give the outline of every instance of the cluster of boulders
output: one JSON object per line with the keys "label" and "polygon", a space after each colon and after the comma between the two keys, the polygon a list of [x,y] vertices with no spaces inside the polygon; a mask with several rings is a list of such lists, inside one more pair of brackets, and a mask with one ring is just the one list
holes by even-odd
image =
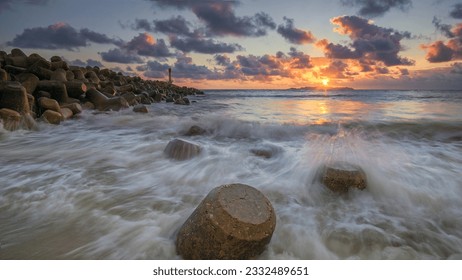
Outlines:
{"label": "cluster of boulders", "polygon": [[146,113],[147,109],[144,105],[165,101],[181,105],[190,105],[188,95],[203,94],[198,89],[177,86],[168,82],[143,80],[139,77],[130,77],[114,71],[97,67],[83,67],[71,66],[59,56],[53,56],[49,61],[35,53],[27,55],[19,49],[12,49],[10,54],[0,50],[0,119],[3,123],[4,128],[11,130],[22,128],[30,129],[35,127],[35,119],[40,119],[52,124],[57,124],[82,112],[83,109],[95,109],[101,111],[115,111],[133,106],[135,112]]}

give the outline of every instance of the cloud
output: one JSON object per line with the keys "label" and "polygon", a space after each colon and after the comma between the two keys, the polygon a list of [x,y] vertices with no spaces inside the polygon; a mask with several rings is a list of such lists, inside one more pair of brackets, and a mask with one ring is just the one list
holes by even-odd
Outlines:
{"label": "cloud", "polygon": [[377,17],[382,16],[386,13],[393,8],[397,8],[403,11],[408,10],[412,5],[412,0],[339,0],[345,6],[359,7],[359,15],[367,17]]}
{"label": "cloud", "polygon": [[331,19],[332,23],[339,26],[336,30],[338,33],[348,35],[353,42],[348,46],[330,43],[324,39],[316,44],[324,50],[326,57],[336,59],[358,59],[367,64],[375,63],[377,61],[389,66],[404,65],[413,65],[415,61],[399,56],[399,52],[404,48],[400,45],[402,40],[411,38],[410,32],[399,32],[389,28],[382,28],[363,18],[355,16],[344,16]]}
{"label": "cloud", "polygon": [[434,17],[433,22],[436,28],[442,32],[449,40],[445,42],[441,40],[436,41],[432,43],[428,44],[421,45],[422,49],[427,50],[426,58],[428,62],[434,63],[445,62],[462,59],[462,23],[457,24],[452,26],[446,24],[442,24],[441,21]]}
{"label": "cloud", "polygon": [[294,27],[294,20],[286,17],[284,17],[285,23],[285,25],[279,25],[277,29],[277,32],[290,42],[296,44],[307,44],[315,42],[315,38],[311,32],[309,31],[302,30]]}
{"label": "cloud", "polygon": [[77,60],[69,61],[69,63],[70,65],[82,67],[90,66],[93,67],[95,66],[100,67],[104,67],[104,66],[100,61],[92,59],[87,59],[86,62],[83,61],[79,59],[75,59]]}
{"label": "cloud", "polygon": [[348,70],[348,64],[345,63],[339,60],[334,60],[336,61],[333,61],[326,67],[321,68],[321,72],[320,70],[321,75],[326,76],[331,78],[335,78],[342,79],[346,78],[345,72]]}
{"label": "cloud", "polygon": [[453,10],[450,12],[450,16],[456,19],[462,19],[462,3],[458,3],[453,6]]}
{"label": "cloud", "polygon": [[37,27],[25,29],[22,34],[17,35],[12,41],[7,42],[8,46],[27,48],[48,49],[66,49],[72,51],[74,51],[81,47],[86,47],[91,43],[120,45],[122,40],[112,39],[103,34],[92,31],[86,28],[79,30],[76,29],[66,23],[59,22],[59,23],[54,24],[47,27]]}
{"label": "cloud", "polygon": [[275,29],[276,25],[273,20],[268,14],[261,12],[251,16],[246,16],[242,17],[236,16],[234,8],[236,6],[241,2],[237,1],[223,1],[219,0],[197,1],[188,0],[186,1],[172,0],[152,0],[150,1],[162,7],[174,7],[178,8],[191,9],[194,14],[205,24],[208,32],[214,35],[220,36],[224,36],[228,35],[242,37],[248,36],[253,37],[257,37],[266,35],[268,29]]}
{"label": "cloud", "polygon": [[238,44],[228,44],[214,41],[216,40],[208,39],[190,38],[182,39],[175,37],[171,37],[170,42],[171,46],[175,48],[184,52],[194,52],[207,54],[226,53],[232,53],[243,50],[242,46]]}
{"label": "cloud", "polygon": [[12,4],[20,3],[24,4],[33,5],[39,6],[37,5],[45,5],[50,1],[48,0],[0,0],[0,15],[3,11],[12,9]]}
{"label": "cloud", "polygon": [[194,34],[190,31],[189,24],[182,16],[178,16],[165,20],[154,20],[153,23],[153,30],[166,34],[171,34],[179,36],[183,35],[184,36],[191,36]]}
{"label": "cloud", "polygon": [[169,57],[174,56],[169,50],[163,39],[156,40],[153,36],[146,33],[141,33],[130,41],[123,46],[126,50],[134,52],[141,56],[160,57]]}
{"label": "cloud", "polygon": [[99,53],[104,61],[109,62],[128,64],[131,63],[143,63],[143,61],[138,55],[131,53],[125,51],[117,48],[116,49],[112,49],[106,52],[103,52]]}

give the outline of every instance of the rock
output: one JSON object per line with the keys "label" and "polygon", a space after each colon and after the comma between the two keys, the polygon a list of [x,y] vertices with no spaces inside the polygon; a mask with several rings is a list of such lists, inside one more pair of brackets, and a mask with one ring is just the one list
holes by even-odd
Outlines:
{"label": "rock", "polygon": [[51,65],[51,70],[53,70],[62,69],[66,71],[69,70],[69,66],[68,66],[67,62],[63,61],[55,61],[53,62],[52,60]]}
{"label": "rock", "polygon": [[8,81],[8,74],[5,70],[0,68],[0,82],[3,81]]}
{"label": "rock", "polygon": [[41,119],[51,124],[59,125],[63,118],[63,116],[59,113],[51,110],[47,110],[42,114]]}
{"label": "rock", "polygon": [[195,144],[179,139],[175,139],[171,141],[170,141],[164,150],[164,154],[165,154],[170,158],[178,160],[186,160],[198,155],[201,151],[201,147]]}
{"label": "rock", "polygon": [[191,136],[204,135],[206,132],[206,130],[196,125],[194,125],[189,128],[189,129],[185,134],[185,136]]}
{"label": "rock", "polygon": [[134,106],[133,111],[139,113],[148,113],[148,110],[146,106],[141,104]]}
{"label": "rock", "polygon": [[[162,94],[158,92],[154,95],[154,98],[155,102],[159,103],[160,102],[162,101]],[[172,101],[173,103],[173,100]]]}
{"label": "rock", "polygon": [[95,105],[91,102],[88,101],[84,103],[83,104],[82,108],[88,110],[93,110],[95,109]]}
{"label": "rock", "polygon": [[27,57],[27,56],[21,49],[17,48],[13,48],[11,51],[11,55],[14,57]]}
{"label": "rock", "polygon": [[75,79],[74,73],[70,70],[67,70],[66,73],[66,79],[67,81],[71,81]]}
{"label": "rock", "polygon": [[64,60],[59,56],[52,56],[50,59],[51,62],[59,62]]}
{"label": "rock", "polygon": [[26,56],[9,56],[5,58],[5,64],[8,65],[23,68],[28,68],[28,60]]}
{"label": "rock", "polygon": [[27,93],[32,94],[34,93],[37,87],[39,80],[39,78],[35,75],[31,73],[23,73],[15,77],[17,78],[17,79],[22,85],[26,90]]}
{"label": "rock", "polygon": [[76,81],[68,81],[64,83],[66,88],[67,93],[69,97],[75,98],[79,99],[80,98],[86,93],[87,89],[87,88],[86,84],[81,81],[74,80]]}
{"label": "rock", "polygon": [[270,241],[276,225],[276,218],[274,210],[269,200],[259,191],[253,187],[241,184],[232,184],[218,187],[212,190],[199,205],[179,230],[176,241],[176,252],[185,259],[238,259],[242,260],[255,258],[263,252]]}
{"label": "rock", "polygon": [[177,98],[176,100],[175,98],[174,104],[181,105],[187,105],[185,101],[181,98]]}
{"label": "rock", "polygon": [[38,103],[42,111],[51,110],[59,113],[61,108],[60,107],[60,106],[56,100],[45,97],[40,97],[38,101]]}
{"label": "rock", "polygon": [[13,131],[19,129],[20,126],[21,116],[19,113],[13,110],[5,108],[1,109],[0,110],[0,118],[3,122],[3,126],[6,130]]}
{"label": "rock", "polygon": [[128,93],[123,93],[121,96],[127,101],[130,106],[134,106],[134,105],[138,104],[136,95],[132,92],[126,92]]}
{"label": "rock", "polygon": [[69,119],[73,116],[73,113],[71,109],[67,108],[61,108],[60,111],[61,114],[64,120]]}
{"label": "rock", "polygon": [[321,167],[320,171],[321,180],[322,184],[332,191],[336,193],[346,193],[351,188],[356,188],[362,190],[366,188],[367,184],[367,180],[365,172],[358,166],[354,165],[344,162],[334,162],[334,163]]}
{"label": "rock", "polygon": [[60,103],[68,103],[69,96],[68,95],[66,85],[61,81],[55,81],[43,80],[38,82],[37,90],[45,91],[50,93],[53,99],[57,100]]}
{"label": "rock", "polygon": [[255,156],[262,157],[263,157],[267,159],[271,158],[273,155],[271,150],[261,149],[252,149],[250,150]]}
{"label": "rock", "polygon": [[54,70],[51,75],[50,80],[54,80],[63,82],[67,82],[67,76],[66,78],[67,73],[65,69],[60,68],[55,70]]}
{"label": "rock", "polygon": [[36,62],[31,65],[28,69],[29,72],[37,76],[39,79],[44,80],[48,80],[50,79],[53,72],[49,69],[51,68],[51,64],[47,61],[43,59],[38,59]]}
{"label": "rock", "polygon": [[67,108],[71,110],[74,116],[75,115],[80,114],[83,110],[81,105],[78,103],[73,103],[69,104],[61,105],[61,108]]}
{"label": "rock", "polygon": [[0,84],[0,108],[7,108],[18,112],[21,114],[29,114],[30,110],[30,106],[28,100],[26,89],[18,82],[5,82],[4,84]]}
{"label": "rock", "polygon": [[74,75],[74,79],[82,81],[86,81],[86,79],[81,69],[76,69],[74,70],[70,70],[72,71]]}
{"label": "rock", "polygon": [[95,108],[101,111],[111,111],[109,110],[117,111],[123,108],[127,108],[130,106],[129,105],[126,100],[122,97],[117,97],[109,98],[104,95],[104,94],[93,88],[87,90],[86,95],[89,101],[90,100],[95,106]]}
{"label": "rock", "polygon": [[100,83],[100,80],[96,73],[93,71],[89,71],[85,74],[85,78],[89,80],[89,81],[93,83],[98,84]]}

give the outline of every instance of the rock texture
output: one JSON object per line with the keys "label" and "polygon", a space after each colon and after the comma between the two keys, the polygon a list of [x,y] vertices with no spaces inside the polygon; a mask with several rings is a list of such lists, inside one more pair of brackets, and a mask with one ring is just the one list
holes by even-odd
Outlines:
{"label": "rock texture", "polygon": [[322,184],[332,191],[336,193],[346,193],[351,188],[356,188],[362,190],[367,187],[367,178],[365,172],[358,166],[349,163],[343,162],[336,162],[331,164],[321,167],[320,172],[321,180]]}
{"label": "rock texture", "polygon": [[170,141],[164,150],[164,154],[165,154],[170,158],[178,160],[186,160],[196,156],[201,153],[201,147],[195,144],[179,139],[175,139],[171,141]]}
{"label": "rock texture", "polygon": [[218,187],[212,190],[200,204],[179,230],[176,241],[176,252],[185,259],[251,259],[256,257],[264,251],[266,246],[270,241],[276,225],[276,218],[274,210],[269,200],[259,191],[251,186],[240,184],[232,184]]}

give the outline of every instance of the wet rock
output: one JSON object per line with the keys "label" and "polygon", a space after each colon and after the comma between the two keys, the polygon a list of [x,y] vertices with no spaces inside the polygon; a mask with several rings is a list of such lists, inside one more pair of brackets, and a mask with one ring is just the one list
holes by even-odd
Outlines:
{"label": "wet rock", "polygon": [[121,96],[127,101],[130,106],[134,106],[134,105],[138,104],[137,98],[135,94],[132,92],[126,92],[128,93],[123,93]]}
{"label": "wet rock", "polygon": [[334,163],[321,167],[319,171],[322,184],[332,191],[336,193],[346,193],[351,188],[356,188],[362,190],[366,188],[367,184],[367,180],[365,172],[358,166],[349,163],[343,162],[334,162]]}
{"label": "wet rock", "polygon": [[273,155],[272,151],[267,149],[252,149],[249,151],[255,155],[255,156],[262,157],[268,159],[272,157]]}
{"label": "wet rock", "polygon": [[189,129],[185,134],[185,136],[193,136],[202,135],[206,134],[206,130],[199,126],[195,125],[194,125],[189,128]]}
{"label": "wet rock", "polygon": [[178,160],[186,160],[196,156],[200,154],[201,150],[201,147],[195,144],[179,139],[175,139],[171,141],[170,141],[164,150],[164,154],[165,154],[170,158]]}
{"label": "wet rock", "polygon": [[63,82],[67,82],[67,76],[66,78],[67,73],[65,69],[60,68],[55,70],[54,70],[51,75],[50,80],[54,80]]}
{"label": "wet rock", "polygon": [[67,91],[66,85],[62,81],[58,81],[40,80],[37,86],[37,90],[41,91],[45,91],[50,93],[53,99],[57,100],[60,103],[67,103],[69,98]]}
{"label": "wet rock", "polygon": [[86,95],[89,100],[95,105],[95,108],[101,111],[111,111],[109,110],[117,111],[124,108],[128,108],[129,106],[128,102],[122,97],[117,97],[109,98],[104,95],[104,94],[93,88],[87,90]]}
{"label": "wet rock", "polygon": [[39,107],[43,110],[41,111],[51,110],[56,112],[60,112],[60,108],[61,109],[59,104],[56,100],[45,97],[40,97],[38,101]]}
{"label": "wet rock", "polygon": [[80,98],[86,93],[87,89],[87,88],[86,84],[81,81],[74,80],[76,81],[68,81],[64,83],[66,88],[67,93],[69,97],[75,98],[79,99]]}
{"label": "wet rock", "polygon": [[0,118],[3,122],[3,126],[6,130],[13,131],[18,129],[20,125],[21,117],[21,115],[17,112],[13,110],[5,108],[1,109],[0,110]]}
{"label": "wet rock", "polygon": [[73,113],[71,109],[67,108],[62,108],[61,107],[60,112],[64,120],[69,119],[73,116]]}
{"label": "wet rock", "polygon": [[139,113],[148,113],[148,110],[146,106],[141,104],[134,106],[133,111]]}
{"label": "wet rock", "polygon": [[58,125],[63,119],[63,115],[62,117],[61,113],[50,110],[47,110],[42,114],[41,119],[48,123]]}
{"label": "wet rock", "polygon": [[8,74],[5,70],[0,68],[0,82],[3,81],[8,81]]}
{"label": "wet rock", "polygon": [[26,90],[27,93],[32,94],[34,93],[37,87],[39,80],[39,78],[35,75],[31,73],[22,73],[16,77],[18,81],[19,81]]}
{"label": "wet rock", "polygon": [[18,112],[21,114],[29,114],[30,110],[30,106],[28,100],[26,89],[18,82],[4,82],[4,84],[0,84],[0,108],[7,108]]}
{"label": "wet rock", "polygon": [[241,184],[232,184],[218,187],[212,190],[199,205],[179,230],[176,241],[176,252],[185,259],[251,259],[256,257],[264,251],[266,246],[270,241],[276,225],[276,218],[274,210],[268,199],[259,191],[253,187]]}
{"label": "wet rock", "polygon": [[74,116],[75,115],[80,114],[83,110],[81,105],[78,103],[73,103],[69,104],[61,105],[61,108],[67,108],[71,110]]}

